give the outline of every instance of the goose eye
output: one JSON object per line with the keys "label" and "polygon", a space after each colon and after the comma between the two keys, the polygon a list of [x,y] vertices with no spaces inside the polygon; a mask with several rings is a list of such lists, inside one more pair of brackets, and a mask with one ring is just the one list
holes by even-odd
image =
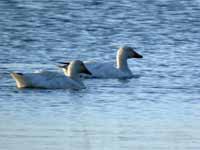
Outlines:
{"label": "goose eye", "polygon": [[129,51],[129,58],[131,58],[135,55],[134,51],[130,50],[132,51]]}

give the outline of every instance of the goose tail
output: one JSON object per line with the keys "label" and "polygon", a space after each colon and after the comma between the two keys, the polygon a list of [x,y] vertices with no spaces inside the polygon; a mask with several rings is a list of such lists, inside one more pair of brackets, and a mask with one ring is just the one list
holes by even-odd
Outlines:
{"label": "goose tail", "polygon": [[16,82],[16,86],[19,88],[25,88],[27,85],[23,74],[21,73],[14,73],[14,72],[10,74],[12,77]]}

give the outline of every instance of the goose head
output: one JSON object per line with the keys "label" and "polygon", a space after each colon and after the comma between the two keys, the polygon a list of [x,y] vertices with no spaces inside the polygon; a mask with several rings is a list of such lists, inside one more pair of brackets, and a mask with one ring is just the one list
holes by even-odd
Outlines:
{"label": "goose head", "polygon": [[121,57],[119,56],[126,58],[126,59],[133,58],[143,58],[143,56],[136,52],[133,48],[128,46],[124,46],[124,47],[119,48],[117,55],[117,56]]}
{"label": "goose head", "polygon": [[122,69],[128,69],[127,59],[134,58],[143,58],[143,56],[136,52],[133,48],[128,46],[124,46],[124,47],[119,48],[117,54],[117,68],[124,70]]}
{"label": "goose head", "polygon": [[73,61],[69,63],[62,63],[65,65],[60,65],[59,67],[63,68],[65,75],[66,75],[72,78],[78,78],[81,76],[78,74],[82,73],[92,75],[91,73],[86,67],[83,62],[79,60],[74,60],[76,61]]}

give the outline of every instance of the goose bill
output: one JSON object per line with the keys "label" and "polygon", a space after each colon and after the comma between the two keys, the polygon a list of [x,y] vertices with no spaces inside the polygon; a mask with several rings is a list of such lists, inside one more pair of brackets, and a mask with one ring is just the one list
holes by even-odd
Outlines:
{"label": "goose bill", "polygon": [[135,52],[134,51],[133,58],[143,58],[143,56]]}
{"label": "goose bill", "polygon": [[92,74],[85,66],[83,73],[87,74],[92,75]]}

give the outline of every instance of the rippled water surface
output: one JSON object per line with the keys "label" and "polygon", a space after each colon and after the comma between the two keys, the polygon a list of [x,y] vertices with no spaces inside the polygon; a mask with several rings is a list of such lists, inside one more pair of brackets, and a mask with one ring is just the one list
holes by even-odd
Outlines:
{"label": "rippled water surface", "polygon": [[[148,150],[162,149],[169,150],[200,150],[200,19],[200,0],[182,0],[178,1],[168,0],[157,0],[153,1],[143,0],[125,0],[121,1],[91,0],[62,0],[58,1],[52,0],[0,0],[0,7],[0,135],[0,150],[65,150],[108,150],[112,149],[121,150],[133,149]],[[15,87],[15,83],[8,74],[12,71],[30,72],[40,69],[57,70],[56,62],[75,59],[99,61],[111,61],[115,60],[116,50],[123,45],[130,45],[145,57],[141,60],[129,60],[129,66],[137,77],[128,80],[104,79],[84,80],[87,89],[78,91],[66,90],[50,90],[28,89],[20,90]]]}

